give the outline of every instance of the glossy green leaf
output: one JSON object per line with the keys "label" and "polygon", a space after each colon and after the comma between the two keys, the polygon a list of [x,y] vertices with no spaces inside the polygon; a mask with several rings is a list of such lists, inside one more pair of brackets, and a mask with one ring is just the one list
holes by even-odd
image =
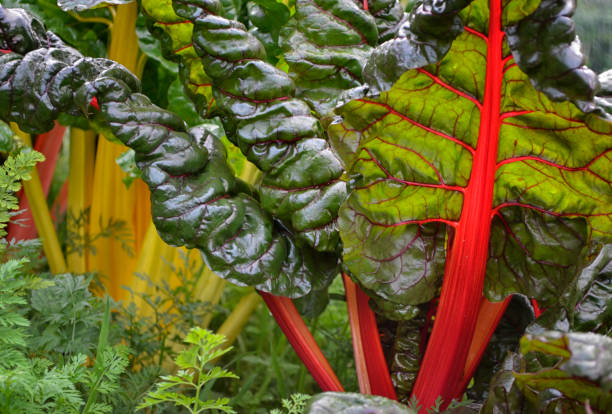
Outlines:
{"label": "glossy green leaf", "polygon": [[375,46],[378,39],[378,32],[374,18],[351,0],[330,1],[316,0],[296,0],[296,15],[287,26],[283,27],[281,34],[281,43],[284,50],[284,59],[289,66],[289,73],[296,85],[296,94],[307,102],[321,115],[325,115],[335,106],[340,94],[344,90],[360,86],[363,82],[363,68],[371,51],[371,46]]}
{"label": "glossy green leaf", "polygon": [[[204,70],[201,63],[196,54],[192,43],[193,23],[178,16],[174,11],[171,0],[154,1],[150,0],[143,0],[141,4],[142,11],[150,20],[147,27],[151,33],[161,41],[161,53],[165,61],[169,60],[180,62],[180,78],[186,92],[195,105],[197,111],[203,119],[208,115],[213,105],[210,79]],[[150,53],[154,59],[157,54],[155,43],[145,39],[147,34],[143,33],[140,42],[145,46],[145,53]]]}
{"label": "glossy green leaf", "polygon": [[408,16],[404,11],[403,2],[392,0],[368,0],[368,10],[375,20],[378,30],[378,42],[381,43],[394,37]]}
{"label": "glossy green leaf", "polygon": [[263,178],[258,190],[263,209],[277,216],[300,242],[311,246],[320,251],[334,252],[338,249],[339,239],[336,223],[337,211],[346,194],[346,183],[340,179],[343,172],[342,166],[329,146],[319,121],[312,115],[310,107],[304,101],[294,98],[296,89],[293,81],[285,72],[266,62],[266,51],[260,41],[240,22],[219,17],[223,7],[220,1],[199,1],[189,2],[174,1],[175,12],[183,18],[194,21],[193,44],[201,60],[203,68],[212,80],[215,102],[228,136],[263,173]]}
{"label": "glossy green leaf", "polygon": [[576,285],[577,285],[578,297],[574,300],[573,313],[572,330],[586,332],[588,331],[608,336],[612,336],[612,245],[606,245],[601,251],[597,258],[586,268],[581,272]]}
{"label": "glossy green leaf", "polygon": [[315,396],[309,400],[304,410],[304,414],[404,414],[415,414],[416,412],[394,401],[382,397],[352,393],[337,393],[327,392]]}
{"label": "glossy green leaf", "polygon": [[514,373],[519,388],[533,402],[537,401],[538,393],[552,388],[569,400],[584,403],[588,400],[593,409],[603,412],[610,412],[612,408],[612,346],[612,339],[607,337],[591,333],[563,333],[551,331],[538,336],[524,336],[521,341],[521,352],[524,354],[528,352],[537,352],[559,357],[562,363],[550,368],[545,368],[535,373]]}
{"label": "glossy green leaf", "polygon": [[13,139],[14,134],[9,125],[4,122],[0,121],[0,152],[7,153],[11,152],[15,145],[14,137]]}
{"label": "glossy green leaf", "polygon": [[416,380],[422,356],[421,343],[422,330],[426,320],[427,312],[419,308],[418,314],[412,318],[399,322],[394,337],[394,341],[390,366],[390,373],[392,381],[400,402],[408,403],[410,399],[413,386]]}
{"label": "glossy green leaf", "polygon": [[[471,175],[483,173],[473,171],[473,161],[478,143],[486,138],[479,130],[485,122],[497,118],[500,132],[494,137],[498,150],[492,208],[488,209],[493,219],[485,290],[491,299],[498,300],[515,291],[542,298],[546,306],[556,300],[559,290],[579,268],[581,250],[588,239],[606,240],[610,210],[610,174],[609,149],[612,124],[604,119],[584,114],[570,103],[553,103],[532,87],[528,79],[508,57],[500,56],[501,94],[499,103],[501,115],[488,114],[482,103],[485,89],[486,41],[478,31],[481,2],[475,2],[465,18],[468,27],[454,42],[451,50],[439,64],[407,72],[393,88],[376,99],[363,98],[350,102],[337,111],[343,120],[330,126],[330,132],[335,148],[353,173],[361,177],[341,213],[341,230],[343,238],[345,263],[362,284],[391,300],[406,304],[407,291],[419,288],[414,279],[417,271],[425,282],[440,277],[444,260],[443,229],[440,237],[421,242],[420,234],[440,222],[454,229],[460,218],[466,193],[470,191]],[[429,294],[415,294],[425,302],[435,293],[429,288]]]}
{"label": "glossy green leaf", "polygon": [[[344,246],[343,262],[357,281],[390,302],[413,305],[435,297],[439,279],[445,272],[436,321],[414,390],[424,406],[429,408],[439,394],[447,401],[456,396],[474,327],[482,292],[495,302],[514,292],[537,298],[545,308],[556,304],[567,285],[573,284],[587,257],[610,240],[612,207],[610,148],[612,141],[612,122],[593,99],[598,89],[595,73],[570,57],[581,56],[571,41],[576,35],[570,30],[562,40],[551,41],[568,59],[543,58],[540,63],[560,65],[596,82],[567,87],[562,80],[555,87],[569,91],[566,97],[579,104],[553,101],[535,88],[518,66],[525,63],[526,51],[509,49],[527,42],[525,32],[506,42],[508,24],[520,25],[531,12],[553,19],[565,19],[561,0],[553,8],[548,0],[538,5],[528,0],[457,1],[417,2],[404,29],[404,40],[390,40],[375,50],[366,66],[367,80],[373,75],[374,89],[384,89],[397,70],[410,68],[389,91],[356,99],[335,110],[339,117],[327,129],[332,142],[355,181],[355,189],[341,209],[339,225]],[[369,71],[368,65],[373,65],[379,72]],[[418,39],[434,38],[430,44]]]}
{"label": "glossy green leaf", "polygon": [[282,52],[279,46],[279,34],[282,28],[288,21],[291,13],[289,6],[280,0],[254,0],[246,3],[250,27],[249,31],[264,45],[268,58],[271,63],[275,62]]}
{"label": "glossy green leaf", "polygon": [[57,0],[57,5],[65,11],[81,11],[97,7],[105,6],[103,5],[107,4],[126,4],[135,0]]}
{"label": "glossy green leaf", "polygon": [[[104,59],[83,58],[76,50],[67,47],[38,21],[19,10],[0,8],[0,48],[8,51],[0,56],[0,119],[18,123],[22,130],[35,133],[49,129],[60,113],[91,117],[93,125],[106,136],[113,137],[134,149],[136,162],[144,180],[151,189],[152,215],[161,237],[169,244],[200,248],[207,265],[219,275],[239,284],[247,284],[278,295],[293,297],[303,296],[313,289],[318,289],[337,273],[337,256],[329,254],[318,253],[307,247],[298,247],[290,233],[271,218],[251,195],[249,188],[236,179],[226,160],[226,151],[219,139],[203,127],[188,128],[184,121],[175,114],[153,105],[147,97],[139,93],[139,80],[122,66]],[[91,101],[94,97],[100,110],[92,113]],[[35,119],[26,114],[36,113]]]}
{"label": "glossy green leaf", "polygon": [[[65,42],[81,51],[84,55],[94,57],[105,57],[107,38],[110,32],[108,27],[101,23],[83,22],[79,21],[72,15],[61,10],[57,5],[56,0],[4,0],[2,3],[4,7],[17,7],[22,8],[44,21],[46,26],[60,37]],[[112,18],[109,12],[105,9],[95,9],[78,14],[84,18],[91,17],[106,18],[110,22]]]}
{"label": "glossy green leaf", "polygon": [[138,37],[138,43],[140,51],[144,53],[149,58],[156,60],[161,64],[169,71],[173,73],[178,73],[178,65],[175,63],[165,58],[162,49],[161,41],[150,33],[146,26],[146,19],[141,13],[138,17],[136,24],[136,33]]}

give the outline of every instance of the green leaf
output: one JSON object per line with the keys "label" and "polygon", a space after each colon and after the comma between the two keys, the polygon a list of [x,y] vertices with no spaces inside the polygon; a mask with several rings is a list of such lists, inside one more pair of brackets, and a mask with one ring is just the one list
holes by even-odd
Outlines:
{"label": "green leaf", "polygon": [[203,123],[203,120],[200,116],[194,109],[192,102],[188,100],[184,93],[182,83],[176,78],[167,91],[168,95],[168,110],[175,112],[178,115],[190,126],[194,126]]}
{"label": "green leaf", "polygon": [[[109,28],[100,22],[89,22],[79,21],[74,14],[70,14],[63,11],[57,6],[57,0],[5,0],[3,3],[4,7],[16,7],[23,8],[43,20],[48,28],[58,35],[68,44],[78,49],[86,56],[103,57],[106,55],[106,43],[109,32]],[[109,11],[105,8],[86,11],[78,15],[84,18],[93,17],[106,19],[110,22],[112,18]]]}
{"label": "green leaf", "polygon": [[57,0],[58,5],[62,10],[67,11],[71,10],[74,11],[81,11],[86,10],[91,8],[100,7],[105,4],[111,4],[115,5],[120,4],[126,4],[131,2],[134,0]]}
{"label": "green leaf", "polygon": [[587,332],[588,331],[609,336],[612,332],[612,245],[606,245],[602,249],[596,259],[587,267],[581,273],[577,282],[577,288],[578,296],[574,301],[572,309],[573,311],[573,317],[572,330]]}
{"label": "green leaf", "polygon": [[284,51],[284,60],[289,66],[289,73],[296,85],[296,95],[312,105],[319,115],[326,115],[335,105],[342,91],[360,86],[363,82],[362,72],[373,45],[377,43],[378,33],[374,17],[350,0],[330,1],[296,0],[296,13],[290,24],[282,28],[281,45]]}
{"label": "green leaf", "polygon": [[[561,290],[581,268],[582,250],[587,242],[601,242],[608,239],[610,195],[609,149],[612,123],[592,114],[585,114],[572,104],[552,102],[542,93],[536,91],[525,74],[514,64],[504,42],[498,63],[484,58],[487,53],[481,18],[487,10],[483,1],[476,1],[461,15],[468,29],[459,34],[446,56],[436,65],[409,71],[388,91],[375,98],[356,99],[337,110],[343,121],[331,125],[329,131],[335,148],[357,180],[355,189],[340,212],[341,235],[344,243],[344,262],[363,285],[389,300],[412,304],[430,299],[435,293],[435,280],[441,276],[444,264],[444,228],[456,228],[474,176],[482,176],[485,171],[475,170],[474,157],[486,138],[482,129],[492,117],[499,120],[499,132],[490,137],[498,148],[495,169],[494,195],[489,213],[493,219],[485,291],[490,300],[499,300],[516,291],[543,301],[545,307],[557,302]],[[501,95],[499,101],[501,115],[488,114],[482,103],[485,95],[485,73],[487,66],[499,65]]]}
{"label": "green leaf", "polygon": [[422,309],[416,308],[418,313],[412,318],[404,317],[402,321],[398,322],[395,330],[393,334],[394,341],[392,347],[392,357],[389,368],[391,378],[399,400],[405,403],[411,398],[411,392],[417,376],[422,356],[421,345],[421,331],[426,322],[427,311]]}
{"label": "green leaf", "polygon": [[7,153],[13,150],[15,146],[15,142],[13,137],[14,135],[13,131],[10,129],[9,125],[1,121],[0,122],[0,152],[4,152]]}
{"label": "green leaf", "polygon": [[539,393],[549,389],[553,389],[562,394],[563,397],[584,404],[587,400],[593,408],[602,412],[610,412],[612,408],[612,346],[612,338],[590,333],[563,333],[550,331],[537,336],[527,335],[521,339],[521,351],[524,355],[528,352],[535,352],[561,357],[561,362],[555,366],[532,373],[516,373],[515,377],[519,388],[533,402],[537,402]]}
{"label": "green leaf", "polygon": [[159,62],[165,68],[172,73],[178,73],[178,66],[176,63],[169,60],[164,57],[160,39],[153,37],[146,26],[146,19],[141,13],[138,17],[136,24],[136,33],[138,37],[138,42],[139,48],[146,56]]}
{"label": "green leaf", "polygon": [[[141,4],[142,10],[150,21],[147,28],[156,37],[161,41],[161,54],[164,59],[164,65],[173,66],[167,63],[168,60],[180,61],[180,72],[181,80],[189,97],[193,101],[200,116],[205,117],[212,108],[213,102],[210,79],[203,69],[202,65],[195,52],[192,41],[193,26],[191,22],[180,17],[174,12],[171,0],[164,0],[160,2],[151,0],[144,0]],[[145,47],[145,52],[156,60],[158,55],[157,43],[149,39],[142,30],[139,42]]]}
{"label": "green leaf", "polygon": [[330,413],[339,414],[413,414],[417,412],[396,402],[383,397],[351,393],[344,393],[326,392],[315,396],[309,400],[304,410],[304,414],[326,414]]}
{"label": "green leaf", "polygon": [[135,152],[130,149],[122,153],[116,160],[117,165],[127,174],[122,180],[126,187],[128,189],[134,181],[142,176],[142,172],[138,168],[135,161]]}
{"label": "green leaf", "polygon": [[[290,232],[294,233],[300,244],[307,245],[321,252],[336,252],[339,241],[336,222],[336,213],[346,194],[346,184],[342,179],[342,167],[325,140],[321,125],[306,102],[295,98],[296,90],[294,82],[284,71],[267,62],[264,45],[239,21],[210,17],[219,15],[224,6],[218,0],[194,5],[176,2],[175,12],[185,19],[199,21],[209,15],[210,24],[195,24],[193,35],[193,44],[206,72],[212,80],[214,98],[227,135],[264,174],[258,191],[263,210],[277,217]],[[340,8],[339,17],[348,17],[355,6],[346,0],[334,7]],[[344,26],[334,23],[334,31],[339,34]],[[274,288],[267,284],[267,289],[278,289],[288,281],[283,281]],[[313,5],[304,1],[299,4],[312,9]],[[331,3],[325,3],[325,8],[332,9]],[[372,25],[372,30],[375,35],[376,27]]]}

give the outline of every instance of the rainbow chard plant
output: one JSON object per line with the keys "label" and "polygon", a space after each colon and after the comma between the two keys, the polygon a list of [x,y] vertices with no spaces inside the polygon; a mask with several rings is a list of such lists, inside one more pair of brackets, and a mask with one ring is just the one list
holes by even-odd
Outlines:
{"label": "rainbow chard plant", "polygon": [[[261,180],[252,187],[234,176],[222,141],[204,126],[189,128],[179,116],[155,106],[140,92],[137,78],[112,61],[83,57],[21,10],[0,9],[0,117],[33,134],[49,130],[60,113],[87,117],[96,129],[134,149],[143,180],[150,186],[153,219],[162,238],[170,244],[198,248],[212,271],[232,282],[256,287],[323,390],[341,391],[341,385],[302,322],[298,310],[312,313],[324,307],[330,282],[343,270],[361,391],[407,401],[412,394],[424,412],[441,400],[443,408],[462,394],[513,294],[535,300],[525,313],[543,314],[530,329],[585,329],[608,335],[612,324],[606,310],[610,299],[607,267],[611,234],[612,75],[597,75],[585,66],[572,21],[574,2],[563,0],[418,0],[407,14],[397,1],[314,0],[229,2],[216,0],[141,1],[151,32],[161,39],[167,58],[179,61],[181,82],[201,117],[219,116],[228,137],[261,172]],[[340,407],[368,404],[367,399],[347,396],[332,402]],[[372,306],[386,334],[387,368]],[[525,389],[541,377],[524,375],[518,383]],[[309,409],[314,413],[327,401],[328,394]],[[590,398],[563,391],[569,398],[581,401]],[[563,357],[575,366],[569,345]],[[575,368],[566,374],[591,378]],[[607,399],[595,408],[606,411]]]}

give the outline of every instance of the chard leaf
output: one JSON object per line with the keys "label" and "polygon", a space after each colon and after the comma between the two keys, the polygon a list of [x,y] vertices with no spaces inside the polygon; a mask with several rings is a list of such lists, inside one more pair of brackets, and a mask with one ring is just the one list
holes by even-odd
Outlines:
{"label": "chard leaf", "polygon": [[[282,70],[267,62],[265,46],[241,22],[220,17],[223,7],[220,1],[191,1],[175,0],[173,4],[177,14],[194,23],[193,44],[204,69],[212,80],[214,98],[227,135],[263,173],[258,195],[264,210],[280,219],[289,231],[294,233],[299,242],[322,252],[334,252],[338,250],[339,242],[336,220],[337,211],[346,194],[346,183],[341,179],[343,171],[341,164],[325,139],[323,128],[306,102],[296,98],[296,87],[291,78]],[[343,0],[335,7],[347,11],[349,0]],[[336,32],[344,26],[335,24]],[[343,17],[351,18],[350,12]]]}
{"label": "chard leaf", "polygon": [[19,9],[0,8],[0,48],[7,52],[0,54],[0,120],[17,122],[22,130],[32,133],[42,132],[53,127],[54,121],[61,113],[90,118],[92,123],[103,135],[117,139],[134,149],[136,163],[151,191],[152,216],[162,238],[169,244],[200,248],[208,266],[217,274],[240,285],[249,285],[284,296],[299,297],[320,286],[337,274],[337,258],[334,254],[322,253],[296,243],[291,233],[264,211],[247,186],[235,177],[227,161],[225,148],[218,138],[204,127],[188,128],[184,121],[175,114],[152,104],[149,98],[139,93],[139,80],[122,66],[106,59],[85,58],[76,50],[68,47],[51,32],[47,32],[41,22]]}
{"label": "chard leaf", "polygon": [[[585,114],[572,104],[553,102],[531,85],[528,78],[514,63],[504,41],[500,41],[500,58],[486,60],[486,36],[477,31],[487,7],[483,1],[476,1],[463,15],[467,28],[455,40],[451,49],[440,63],[406,72],[392,89],[376,99],[362,98],[350,102],[336,111],[343,118],[330,126],[329,131],[335,147],[353,174],[359,175],[355,190],[341,210],[340,221],[345,263],[361,283],[388,299],[401,303],[411,303],[409,291],[429,283],[429,292],[414,294],[424,302],[432,297],[433,280],[441,276],[444,251],[444,231],[435,231],[435,226],[458,227],[466,201],[484,171],[477,168],[474,161],[490,139],[498,156],[488,167],[493,189],[492,204],[483,210],[493,219],[485,291],[491,300],[498,300],[515,291],[550,303],[558,299],[559,289],[580,263],[580,253],[586,241],[605,240],[610,218],[610,149],[612,123],[593,114]],[[499,90],[498,113],[483,105],[487,64],[500,74],[499,82],[488,89]],[[509,19],[517,12],[513,9],[506,13]],[[422,242],[423,234],[430,234],[429,239]],[[497,125],[495,132],[484,128]]]}
{"label": "chard leaf", "polygon": [[402,414],[414,414],[416,412],[409,408],[389,399],[383,397],[351,393],[343,393],[328,392],[319,394],[309,400],[304,410],[304,414]]}
{"label": "chard leaf", "polygon": [[[79,21],[72,15],[61,10],[57,5],[56,0],[2,0],[3,7],[16,7],[24,9],[43,20],[48,28],[59,36],[63,41],[79,50],[86,56],[99,57],[104,57],[106,54],[106,38],[109,33],[108,27],[100,23],[84,22]],[[101,9],[89,10],[79,14],[81,17],[100,17],[105,18],[111,21],[111,14],[105,9]]]}
{"label": "chard leaf", "polygon": [[402,24],[408,16],[404,11],[402,3],[396,0],[368,0],[368,10],[374,18],[378,29],[378,42],[381,43],[388,40],[396,35]]}
{"label": "chard leaf", "polygon": [[337,98],[343,90],[361,86],[363,68],[371,51],[371,47],[377,43],[378,32],[375,20],[369,13],[363,10],[352,1],[296,0],[296,14],[289,24],[282,29],[281,35],[285,61],[289,66],[289,72],[297,87],[296,94],[314,107],[318,114],[325,115],[335,106]]}
{"label": "chard leaf", "polygon": [[612,332],[612,245],[606,245],[601,251],[596,260],[581,272],[577,284],[577,288],[579,295],[576,299],[573,308],[573,320],[572,329],[584,332],[589,331],[600,334],[610,336]]}
{"label": "chard leaf", "polygon": [[422,356],[421,347],[421,332],[426,321],[427,311],[418,308],[418,314],[410,319],[399,322],[395,333],[390,368],[390,373],[394,388],[396,389],[398,396],[398,400],[404,403],[408,403],[410,399],[412,389],[416,379]]}
{"label": "chard leaf", "polygon": [[60,8],[65,11],[82,11],[93,8],[97,7],[101,7],[107,4],[117,5],[118,4],[126,4],[131,2],[135,0],[57,0],[57,3]]}
{"label": "chard leaf", "polygon": [[[558,302],[566,286],[573,284],[585,261],[610,240],[612,205],[610,155],[612,140],[612,121],[593,98],[599,88],[596,75],[583,65],[574,43],[575,34],[566,23],[573,3],[562,0],[535,2],[528,0],[424,1],[413,8],[404,42],[415,50],[400,55],[412,70],[405,72],[389,91],[351,101],[336,110],[339,117],[327,130],[355,183],[355,189],[340,210],[339,225],[344,247],[344,263],[358,282],[391,302],[414,305],[436,295],[437,282],[445,272],[438,313],[415,392],[426,408],[440,395],[448,402],[463,369],[482,291],[493,302],[515,292],[538,298],[546,307]],[[518,67],[529,62],[520,46],[526,44],[529,30],[506,42],[505,30],[524,23],[530,12],[547,21],[546,31],[565,30],[562,43],[556,38],[536,48],[549,55],[556,51],[568,59],[546,58],[539,61],[544,72],[535,71],[535,82]],[[585,81],[567,85],[565,77],[556,84],[545,65],[560,65]],[[391,70],[397,62],[380,60],[382,56],[393,60],[384,43],[369,59],[380,70]],[[434,41],[435,50],[428,56],[422,39],[445,30],[444,41]],[[550,94],[552,86],[565,95]],[[547,85],[542,93],[535,88]]]}
{"label": "chard leaf", "polygon": [[[178,16],[174,11],[171,0],[156,1],[152,0],[143,0],[141,4],[142,11],[149,19],[148,30],[161,41],[162,55],[166,59],[180,62],[180,76],[185,92],[193,102],[197,111],[202,118],[206,118],[212,107],[213,103],[210,80],[195,52],[192,42],[193,23]],[[156,54],[155,49],[147,47],[149,51],[155,59]]]}
{"label": "chard leaf", "polygon": [[521,353],[536,352],[561,358],[560,363],[550,368],[545,368],[533,373],[515,373],[516,382],[520,390],[534,403],[538,402],[539,393],[551,389],[556,391],[555,399],[567,399],[566,405],[571,406],[578,402],[582,404],[588,401],[593,409],[603,412],[610,412],[612,408],[612,345],[612,339],[607,337],[591,333],[563,333],[551,331],[536,336],[527,335],[521,339]]}

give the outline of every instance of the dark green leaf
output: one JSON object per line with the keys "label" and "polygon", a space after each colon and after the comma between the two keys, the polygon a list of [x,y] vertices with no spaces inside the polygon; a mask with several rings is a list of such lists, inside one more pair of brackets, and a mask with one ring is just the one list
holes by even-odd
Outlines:
{"label": "dark green leaf", "polygon": [[15,143],[14,138],[13,139],[14,134],[9,125],[4,122],[0,121],[0,152],[3,152],[7,153],[11,152],[14,147]]}
{"label": "dark green leaf", "polygon": [[382,397],[352,393],[339,393],[327,392],[318,395],[309,400],[304,410],[304,414],[404,414],[415,414],[416,412],[394,401]]}
{"label": "dark green leaf", "polygon": [[602,412],[612,412],[612,344],[612,338],[590,333],[563,333],[550,331],[541,335],[535,336],[527,335],[521,339],[521,351],[524,355],[528,352],[535,352],[555,356],[561,359],[561,363],[551,368],[546,368],[533,373],[516,373],[515,377],[518,386],[533,403],[538,402],[538,393],[549,389],[553,389],[560,393],[564,399],[568,399],[567,405],[574,405],[574,401],[584,404],[587,400],[593,408]]}
{"label": "dark green leaf", "polygon": [[[106,46],[109,29],[106,25],[98,22],[83,22],[76,19],[73,15],[63,12],[57,5],[56,0],[3,0],[4,7],[18,7],[23,8],[44,21],[46,26],[68,44],[76,48],[86,56],[98,57],[102,57],[106,56]],[[98,9],[85,12],[80,15],[83,17],[102,17],[106,19],[110,22],[112,18],[109,12],[105,9]]]}
{"label": "dark green leaf", "polygon": [[297,85],[296,94],[310,104],[321,115],[325,115],[335,106],[340,93],[344,90],[360,86],[362,82],[362,70],[371,51],[370,47],[377,43],[378,33],[374,18],[350,0],[329,1],[315,0],[297,0],[296,5],[296,13],[290,24],[283,28],[281,34],[281,43],[284,50],[284,60],[289,65],[290,75]]}
{"label": "dark green leaf", "polygon": [[[256,286],[278,295],[293,297],[303,296],[337,273],[337,256],[321,253],[297,244],[290,233],[267,214],[242,183],[236,179],[226,160],[226,152],[219,139],[202,127],[189,129],[177,115],[153,105],[147,97],[139,93],[139,81],[123,67],[104,59],[83,58],[76,50],[67,47],[49,32],[45,32],[41,23],[18,11],[0,8],[0,26],[4,30],[0,40],[0,47],[14,52],[0,55],[0,117],[4,120],[16,121],[24,131],[36,132],[51,128],[56,117],[62,112],[91,117],[94,125],[107,137],[114,137],[135,150],[135,158],[143,179],[151,188],[152,214],[160,235],[167,243],[199,248],[203,251],[205,260],[215,273],[239,284]],[[100,109],[90,113],[90,104],[94,96]]]}
{"label": "dark green leaf", "polygon": [[105,4],[126,4],[131,2],[135,0],[57,0],[57,5],[65,11],[71,10],[76,11],[81,11],[86,10],[91,8],[100,7]]}

